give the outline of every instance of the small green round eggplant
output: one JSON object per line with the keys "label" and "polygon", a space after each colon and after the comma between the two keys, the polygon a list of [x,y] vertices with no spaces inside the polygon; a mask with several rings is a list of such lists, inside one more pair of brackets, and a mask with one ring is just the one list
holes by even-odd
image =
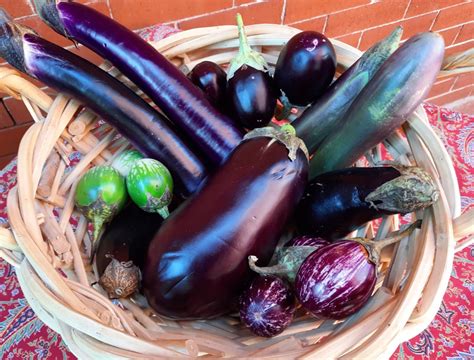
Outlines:
{"label": "small green round eggplant", "polygon": [[96,166],[86,172],[77,185],[75,196],[75,203],[78,208],[94,226],[93,238],[95,242],[99,237],[103,224],[109,222],[123,207],[127,198],[127,193],[124,179],[117,170],[110,166]]}
{"label": "small green round eggplant", "polygon": [[123,152],[112,161],[111,166],[117,170],[123,177],[127,176],[132,166],[136,161],[144,158],[143,154],[136,150],[127,150]]}
{"label": "small green round eggplant", "polygon": [[153,212],[158,213],[164,218],[169,216],[168,206],[172,200],[173,184],[173,180],[169,171],[161,162],[153,159],[142,159],[136,161],[132,166],[129,173],[126,178],[126,183],[129,195],[136,204],[142,209],[147,212]]}

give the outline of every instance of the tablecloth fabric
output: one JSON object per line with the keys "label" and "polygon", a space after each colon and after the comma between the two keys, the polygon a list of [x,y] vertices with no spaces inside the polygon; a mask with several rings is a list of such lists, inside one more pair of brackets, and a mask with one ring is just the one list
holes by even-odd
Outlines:
{"label": "tablecloth fabric", "polygon": [[[455,255],[454,266],[448,289],[436,317],[429,327],[418,336],[401,345],[391,359],[427,359],[474,360],[474,274],[473,270],[474,256],[474,247],[470,246]],[[0,359],[75,359],[74,355],[70,353],[59,335],[45,325],[37,318],[25,299],[19,286],[14,269],[4,261],[0,259]],[[442,140],[453,160],[460,187],[462,207],[463,211],[474,206],[474,116],[443,109],[430,104],[424,104],[431,123]],[[8,192],[16,183],[16,160],[0,171],[0,223],[7,223],[6,200]],[[140,34],[148,40],[157,40],[177,31],[171,27],[157,26],[144,31]]]}

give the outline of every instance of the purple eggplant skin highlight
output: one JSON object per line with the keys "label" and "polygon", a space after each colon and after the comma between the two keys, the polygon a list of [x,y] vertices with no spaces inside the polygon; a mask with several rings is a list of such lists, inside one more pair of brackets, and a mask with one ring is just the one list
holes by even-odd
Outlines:
{"label": "purple eggplant skin highlight", "polygon": [[305,106],[313,102],[320,97],[331,83],[335,74],[337,62],[336,59],[336,53],[332,44],[328,38],[319,32],[313,31],[303,31],[293,36],[282,49],[279,55],[275,69],[274,77],[276,85],[282,90],[284,94],[291,104],[301,106]]}
{"label": "purple eggplant skin highlight", "polygon": [[198,87],[203,91],[209,101],[219,110],[225,110],[226,98],[227,74],[218,64],[210,61],[203,61],[195,66],[188,75],[188,78]]}
{"label": "purple eggplant skin highlight", "polygon": [[249,133],[228,159],[209,179],[199,192],[189,199],[168,218],[153,239],[148,252],[144,275],[144,290],[150,305],[159,313],[170,318],[183,319],[203,319],[218,316],[229,311],[231,302],[237,298],[254,275],[248,267],[247,257],[252,254],[258,256],[264,264],[268,263],[288,220],[302,195],[307,179],[307,154],[299,147],[289,152],[283,142],[275,139],[277,129],[263,128]]}
{"label": "purple eggplant skin highlight", "polygon": [[31,30],[9,21],[4,21],[0,27],[1,56],[18,69],[34,77],[53,88],[73,96],[89,107],[111,125],[145,155],[163,162],[169,169],[178,183],[179,192],[187,197],[196,191],[204,180],[206,175],[206,170],[201,162],[167,124],[166,120],[156,111],[131,90],[113,77],[94,65],[62,48],[35,35]]}
{"label": "purple eggplant skin highlight", "polygon": [[305,235],[301,235],[303,236],[298,236],[287,242],[284,246],[286,247],[307,246],[317,247],[318,249],[321,247],[329,244],[329,242],[325,239],[321,237],[316,237]]}
{"label": "purple eggplant skin highlight", "polygon": [[402,33],[402,27],[397,27],[391,34],[370,48],[326,90],[323,95],[314,102],[292,123],[296,130],[297,136],[301,138],[307,146],[310,154],[314,153],[326,137],[337,129],[346,111],[362,90],[372,78],[380,67],[397,48],[399,44]]}
{"label": "purple eggplant skin highlight", "polygon": [[252,129],[267,126],[273,117],[277,101],[277,93],[274,88],[273,81],[268,72],[261,71],[247,65],[242,65],[234,74],[232,78],[228,81],[227,90],[227,95],[229,106],[232,116],[242,124],[246,129]]}
{"label": "purple eggplant skin highlight", "polygon": [[377,280],[376,265],[370,260],[367,250],[359,243],[349,240],[341,240],[310,254],[302,264],[297,274],[295,284],[296,295],[302,306],[314,316],[338,320],[346,317],[358,311],[366,302],[372,294]]}
{"label": "purple eggplant skin highlight", "polygon": [[259,336],[266,337],[271,337],[281,333],[291,324],[296,308],[295,298],[291,289],[284,281],[277,277],[271,276],[260,276],[255,278],[247,289],[242,294],[239,301],[240,309],[240,320],[254,333]]}
{"label": "purple eggplant skin highlight", "polygon": [[444,55],[444,42],[442,36],[436,33],[424,32],[411,37],[388,58],[350,106],[342,119],[342,125],[336,129],[322,143],[310,161],[310,179],[326,172],[350,166],[366,152],[381,142],[405,122],[429,92],[441,67]]}
{"label": "purple eggplant skin highlight", "polygon": [[204,94],[177,68],[143,39],[132,31],[121,25],[114,20],[87,6],[79,3],[67,2],[61,2],[56,5],[54,0],[35,0],[35,6],[40,16],[53,27],[55,31],[84,45],[108,60],[150,97],[169,119],[173,123],[179,128],[193,141],[193,145],[203,153],[210,164],[216,166],[222,163],[242,139],[243,133],[232,120],[218,112],[209,102]]}

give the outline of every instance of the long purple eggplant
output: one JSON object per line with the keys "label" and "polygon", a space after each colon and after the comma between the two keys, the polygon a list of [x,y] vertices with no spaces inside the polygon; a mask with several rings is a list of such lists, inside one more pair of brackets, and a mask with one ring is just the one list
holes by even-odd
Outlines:
{"label": "long purple eggplant", "polygon": [[269,261],[288,220],[302,195],[307,179],[307,155],[305,146],[299,139],[288,133],[271,128],[259,128],[249,133],[224,164],[208,181],[202,189],[179,208],[165,221],[149,247],[144,274],[144,290],[150,304],[157,312],[171,318],[186,319],[211,318],[230,311],[232,302],[236,299],[254,275],[248,266],[247,259],[249,255],[256,255],[264,265]]}
{"label": "long purple eggplant", "polygon": [[147,156],[163,162],[168,168],[176,181],[181,194],[188,196],[196,191],[203,181],[206,175],[205,169],[202,163],[168,125],[166,120],[156,111],[131,90],[113,77],[91,63],[58,46],[39,37],[30,29],[19,25],[9,20],[7,14],[3,10],[0,14],[0,56],[21,71],[34,77],[55,89],[66,93],[76,98],[88,106],[129,140],[138,149]]}
{"label": "long purple eggplant", "polygon": [[321,97],[314,102],[292,124],[295,128],[298,136],[303,140],[308,147],[310,154],[313,154],[324,139],[336,129],[340,126],[340,122],[348,108],[367,84],[387,58],[397,49],[402,33],[402,27],[397,27],[390,35],[370,48],[348,69],[333,83]]}
{"label": "long purple eggplant", "polygon": [[232,120],[218,112],[209,102],[203,93],[193,85],[191,81],[170,62],[150,45],[136,34],[112,19],[85,5],[69,2],[61,2],[57,4],[55,0],[34,0],[35,5],[40,17],[59,33],[78,42],[83,44],[112,63],[154,101],[164,114],[192,140],[195,147],[203,152],[210,163],[214,165],[221,164],[242,139],[243,133]]}
{"label": "long purple eggplant", "polygon": [[436,33],[424,32],[410,38],[390,56],[348,109],[343,118],[340,127],[336,129],[324,140],[311,160],[310,165],[310,179],[322,173],[350,166],[366,152],[382,141],[405,122],[429,92],[441,67],[444,54],[444,42],[442,36]]}

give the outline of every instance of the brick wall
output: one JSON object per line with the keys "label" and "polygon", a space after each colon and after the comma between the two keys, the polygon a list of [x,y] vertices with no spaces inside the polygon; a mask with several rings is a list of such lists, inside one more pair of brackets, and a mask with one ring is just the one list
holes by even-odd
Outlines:
{"label": "brick wall", "polygon": [[[79,0],[116,19],[126,26],[136,30],[148,27],[158,23],[164,23],[182,29],[223,24],[234,24],[237,11],[242,14],[246,23],[276,23],[287,24],[298,28],[316,30],[364,50],[372,44],[386,35],[397,25],[404,25],[404,39],[420,31],[434,30],[441,33],[445,40],[448,55],[474,47],[474,3],[470,0],[265,0],[261,1],[255,0]],[[9,97],[3,97],[0,102],[0,169],[16,153],[19,140],[32,120],[22,103]],[[56,34],[40,21],[33,8],[31,0],[0,0],[0,6],[4,7],[18,21],[35,29],[43,36],[99,64],[100,58],[82,47],[76,48],[69,42]],[[428,100],[442,106],[473,95],[473,74],[456,76],[437,81]]]}

